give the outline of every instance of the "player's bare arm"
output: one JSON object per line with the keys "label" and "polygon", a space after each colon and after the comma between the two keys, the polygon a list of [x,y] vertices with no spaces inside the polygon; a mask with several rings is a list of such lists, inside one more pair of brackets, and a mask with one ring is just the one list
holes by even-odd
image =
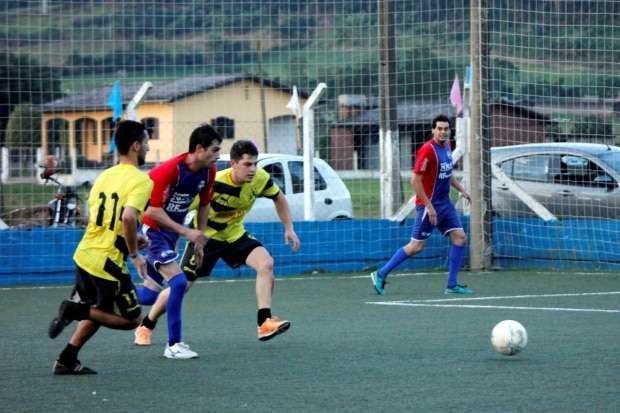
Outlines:
{"label": "player's bare arm", "polygon": [[126,207],[123,211],[122,219],[123,235],[126,243],[130,258],[133,264],[141,278],[145,278],[147,273],[146,260],[139,252],[138,238],[137,233],[137,226],[139,214],[137,210],[131,207]]}
{"label": "player's bare arm", "polygon": [[456,178],[453,174],[451,181],[451,186],[458,190],[462,197],[466,199],[469,202],[471,202],[471,198],[469,194]]}
{"label": "player's bare arm", "polygon": [[206,244],[206,238],[203,232],[198,229],[194,229],[188,228],[173,221],[161,207],[157,207],[149,206],[145,213],[159,225],[169,228],[188,239],[188,240],[201,248]]}
{"label": "player's bare arm", "polygon": [[[199,205],[197,212],[197,229],[204,234],[207,224],[208,217],[210,209],[210,204],[205,205]],[[198,246],[198,244],[194,244],[194,255],[198,267],[202,266],[202,261],[204,254],[203,248]]]}
{"label": "player's bare arm", "polygon": [[424,190],[422,180],[422,175],[414,174],[412,179],[412,183],[413,189],[419,199],[421,199],[425,206],[432,226],[437,224],[437,215],[435,210],[430,200],[427,196]]}
{"label": "player's bare arm", "polygon": [[285,243],[287,244],[291,243],[291,249],[295,252],[299,249],[300,245],[300,241],[297,235],[294,230],[289,207],[288,203],[285,196],[282,192],[279,192],[277,197],[274,200],[275,208],[280,220],[284,226],[285,230]]}

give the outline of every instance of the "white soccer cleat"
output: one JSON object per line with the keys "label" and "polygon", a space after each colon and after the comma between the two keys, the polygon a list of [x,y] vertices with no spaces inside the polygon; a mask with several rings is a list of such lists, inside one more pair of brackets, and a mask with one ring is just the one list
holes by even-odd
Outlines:
{"label": "white soccer cleat", "polygon": [[182,342],[178,342],[172,346],[167,345],[165,350],[163,356],[169,359],[188,359],[197,358],[198,354],[190,349],[188,345]]}

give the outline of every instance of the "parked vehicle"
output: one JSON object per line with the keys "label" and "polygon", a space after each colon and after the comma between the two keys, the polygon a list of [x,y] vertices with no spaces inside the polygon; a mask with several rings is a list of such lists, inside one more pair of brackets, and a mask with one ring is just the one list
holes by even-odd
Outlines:
{"label": "parked vehicle", "polygon": [[48,202],[48,225],[55,227],[63,225],[75,226],[80,215],[80,210],[78,206],[79,199],[77,191],[75,187],[63,184],[53,176],[57,172],[52,168],[46,167],[40,175],[46,184],[50,181],[55,184],[56,190],[53,199]]}
{"label": "parked vehicle", "polygon": [[[558,218],[595,218],[620,219],[620,147],[600,144],[576,143],[543,143],[496,147],[491,149],[491,161],[495,164],[527,193],[537,200]],[[509,190],[508,186],[493,177],[492,182],[492,206],[494,213],[504,216],[534,215],[532,211]]]}
{"label": "parked vehicle", "polygon": [[[318,221],[322,220],[351,219],[353,215],[351,197],[350,192],[336,172],[322,159],[314,158],[314,192],[315,219]],[[293,221],[302,221],[304,217],[304,185],[303,160],[302,156],[263,153],[258,155],[258,166],[270,173],[271,177],[287,197]],[[270,222],[279,220],[272,200],[265,198],[258,198],[246,218],[246,222]],[[222,155],[217,164],[218,170],[229,167],[229,155]]]}

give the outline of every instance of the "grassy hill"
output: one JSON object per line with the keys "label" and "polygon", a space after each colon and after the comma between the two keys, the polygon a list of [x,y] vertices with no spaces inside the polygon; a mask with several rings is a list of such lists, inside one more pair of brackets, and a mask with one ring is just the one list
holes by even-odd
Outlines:
{"label": "grassy hill", "polygon": [[[123,2],[114,0],[50,1],[46,15],[41,13],[41,4],[30,1],[8,1],[0,11],[0,36],[6,40],[4,47],[14,53],[28,55],[40,63],[61,69],[64,93],[91,88],[118,78],[142,80],[168,79],[196,74],[243,72],[258,73],[309,88],[318,81],[328,81],[331,98],[341,93],[376,94],[378,65],[376,1],[351,0],[342,2],[316,1],[222,1],[198,2],[153,0],[146,2]],[[620,4],[602,1],[538,2],[523,0],[493,0],[488,2],[492,86],[495,93],[513,98],[536,96],[616,96],[620,87],[617,64],[620,59]],[[397,49],[399,98],[427,100],[443,99],[455,73],[461,73],[469,60],[469,1],[395,1],[394,22]]]}

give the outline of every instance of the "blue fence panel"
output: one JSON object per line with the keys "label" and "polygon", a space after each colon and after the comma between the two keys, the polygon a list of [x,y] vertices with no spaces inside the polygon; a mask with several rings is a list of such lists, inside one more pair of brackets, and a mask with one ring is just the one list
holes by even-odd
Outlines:
{"label": "blue fence panel", "polygon": [[[302,242],[301,250],[294,254],[284,242],[282,225],[278,223],[247,223],[247,229],[274,255],[276,275],[281,276],[318,272],[368,272],[384,263],[395,251],[409,240],[413,221],[409,220],[403,225],[385,220],[350,220],[325,222],[295,222],[295,228]],[[620,221],[588,220],[565,220],[553,223],[546,223],[539,219],[517,219],[493,218],[493,250],[494,266],[504,268],[559,268],[617,270],[620,266]],[[47,228],[0,231],[0,254],[3,264],[0,268],[0,285],[66,283],[73,282],[74,266],[72,256],[84,230],[77,228],[59,229]],[[398,268],[424,270],[446,268],[449,242],[437,234],[430,238],[424,251],[414,258],[406,261]],[[254,277],[253,271],[245,266],[233,270],[220,261],[214,269],[212,277]],[[465,216],[463,220],[467,231],[468,220]]]}

